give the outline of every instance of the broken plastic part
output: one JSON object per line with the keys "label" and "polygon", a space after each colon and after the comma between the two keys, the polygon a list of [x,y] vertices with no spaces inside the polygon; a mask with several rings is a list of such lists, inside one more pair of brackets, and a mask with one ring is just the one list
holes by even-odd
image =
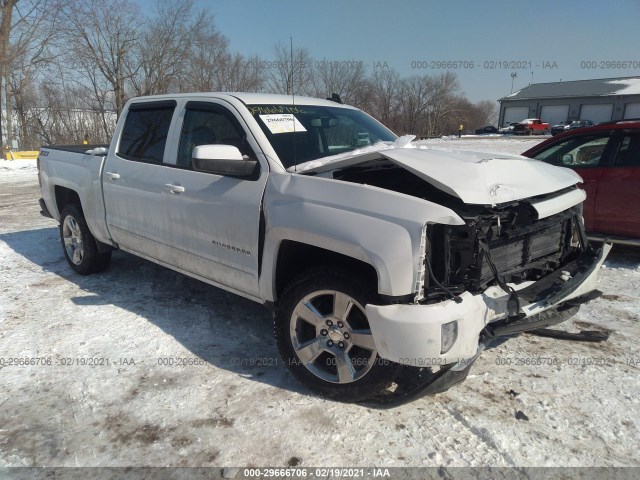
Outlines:
{"label": "broken plastic part", "polygon": [[608,340],[610,333],[601,331],[593,330],[581,331],[578,333],[574,333],[558,330],[543,328],[529,331],[528,333],[544,337],[565,340],[589,342],[603,342]]}
{"label": "broken plastic part", "polygon": [[478,233],[479,245],[488,263],[497,284],[502,290],[509,294],[507,305],[508,316],[510,320],[517,320],[525,317],[527,315],[521,312],[520,301],[517,292],[503,281],[500,277],[496,267],[491,257],[487,240],[483,231],[479,229]]}

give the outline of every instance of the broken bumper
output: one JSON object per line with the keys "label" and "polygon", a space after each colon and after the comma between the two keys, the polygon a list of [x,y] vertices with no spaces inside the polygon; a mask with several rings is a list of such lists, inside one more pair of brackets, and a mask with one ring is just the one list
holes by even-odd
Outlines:
{"label": "broken bumper", "polygon": [[[366,309],[375,344],[379,354],[383,358],[406,365],[421,367],[434,367],[464,362],[476,356],[480,349],[479,340],[482,331],[493,322],[509,323],[507,304],[508,294],[495,285],[486,289],[482,294],[474,295],[468,292],[461,294],[462,302],[458,303],[450,300],[428,305],[413,304],[367,305]],[[539,281],[509,284],[520,296],[522,319],[514,320],[520,327],[517,332],[540,327],[542,322],[532,321],[541,313],[569,304],[570,300],[577,301],[596,288],[598,271],[611,249],[611,244],[603,244],[598,251],[587,250],[579,258]],[[547,324],[558,323],[551,320]]]}

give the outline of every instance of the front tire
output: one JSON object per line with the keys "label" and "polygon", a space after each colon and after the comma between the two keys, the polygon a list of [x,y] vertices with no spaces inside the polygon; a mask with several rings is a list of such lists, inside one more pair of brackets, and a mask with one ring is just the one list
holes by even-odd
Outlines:
{"label": "front tire", "polygon": [[338,401],[355,402],[367,399],[385,390],[391,383],[401,368],[399,364],[382,359],[378,355],[364,307],[369,303],[379,303],[380,299],[372,288],[368,288],[361,278],[339,270],[324,268],[319,268],[300,274],[284,292],[277,306],[274,324],[274,331],[278,347],[284,361],[294,376],[309,389],[321,395]]}
{"label": "front tire", "polygon": [[66,260],[73,270],[79,274],[86,275],[104,270],[108,267],[111,257],[111,252],[99,253],[97,243],[90,231],[80,208],[74,204],[70,204],[65,206],[61,213],[60,222],[60,238]]}

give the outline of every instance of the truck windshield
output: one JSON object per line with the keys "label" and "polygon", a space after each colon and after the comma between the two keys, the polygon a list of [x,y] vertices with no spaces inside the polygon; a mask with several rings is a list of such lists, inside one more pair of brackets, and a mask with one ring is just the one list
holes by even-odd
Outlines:
{"label": "truck windshield", "polygon": [[382,141],[393,141],[397,138],[391,131],[369,116],[358,110],[340,107],[297,105],[249,105],[248,108],[264,132],[285,168],[309,161],[350,151]]}

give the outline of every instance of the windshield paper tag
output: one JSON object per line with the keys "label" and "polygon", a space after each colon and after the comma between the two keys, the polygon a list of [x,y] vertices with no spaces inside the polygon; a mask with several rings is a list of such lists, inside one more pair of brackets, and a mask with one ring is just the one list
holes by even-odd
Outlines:
{"label": "windshield paper tag", "polygon": [[293,114],[270,114],[266,115],[258,115],[267,127],[268,127],[272,134],[300,132],[304,132],[308,131],[304,127]]}

